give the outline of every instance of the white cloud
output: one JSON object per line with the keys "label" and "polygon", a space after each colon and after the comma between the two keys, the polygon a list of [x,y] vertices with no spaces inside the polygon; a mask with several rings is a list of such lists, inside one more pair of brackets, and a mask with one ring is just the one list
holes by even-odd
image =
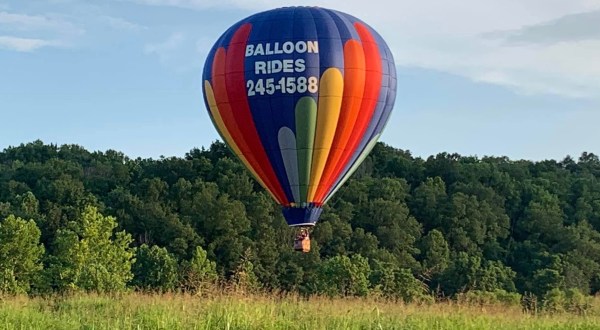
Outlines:
{"label": "white cloud", "polygon": [[254,9],[259,9],[267,7],[269,3],[275,5],[278,1],[260,0],[255,1],[237,0],[225,0],[221,1],[215,0],[124,0],[135,2],[140,4],[158,6],[168,6],[201,10],[211,8],[231,8]]}
{"label": "white cloud", "polygon": [[151,55],[157,56],[159,60],[162,64],[179,72],[187,72],[191,70],[195,71],[199,69],[201,64],[198,58],[201,53],[199,45],[201,42],[195,42],[185,34],[181,32],[174,32],[165,40],[160,42],[147,44],[144,48],[144,53]]}
{"label": "white cloud", "polygon": [[583,40],[600,39],[600,10],[594,10],[588,12],[566,15],[557,19],[548,21],[537,25],[527,26],[517,30],[507,31],[501,31],[488,34],[491,39],[503,39],[509,43],[516,44],[529,44],[534,43],[543,44],[547,44],[565,41],[576,41]]}
{"label": "white cloud", "polygon": [[0,27],[8,28],[13,31],[38,31],[42,30],[47,32],[50,31],[57,32],[63,34],[83,34],[85,31],[78,27],[67,21],[57,17],[34,15],[28,15],[12,13],[3,11],[5,12],[0,12]]}
{"label": "white cloud", "polygon": [[521,93],[548,93],[571,97],[600,98],[600,65],[596,64],[600,54],[600,0],[506,0],[502,1],[482,0],[467,0],[455,1],[433,0],[416,1],[408,0],[371,0],[367,3],[363,0],[318,0],[310,2],[283,0],[128,0],[141,4],[161,6],[172,6],[200,10],[212,8],[226,9],[242,9],[251,12],[291,5],[316,5],[340,10],[359,17],[379,31],[393,50],[398,66],[415,66],[448,72],[478,81],[505,86]]}
{"label": "white cloud", "polygon": [[103,22],[112,28],[118,30],[132,31],[136,32],[148,29],[147,27],[129,21],[122,18],[109,16],[102,16],[101,19]]}
{"label": "white cloud", "polygon": [[539,22],[567,14],[583,11],[600,7],[598,0],[574,0],[570,1],[558,0],[505,0],[501,2],[492,0],[464,0],[460,1],[428,0],[416,2],[409,0],[371,0],[366,3],[364,0],[320,0],[312,1],[290,0],[123,0],[147,5],[162,6],[169,6],[192,9],[203,10],[208,8],[258,10],[266,10],[286,6],[318,6],[337,9],[359,16],[369,22],[388,23],[392,22],[397,26],[417,26],[421,27],[430,26],[433,30],[442,27],[451,31],[464,30],[472,32],[479,29],[487,30],[514,27],[515,21],[523,24]]}
{"label": "white cloud", "polygon": [[163,42],[148,44],[145,46],[144,51],[147,54],[154,54],[158,56],[162,62],[168,60],[173,54],[176,51],[182,46],[186,38],[182,33],[173,33]]}
{"label": "white cloud", "polygon": [[23,38],[7,36],[0,36],[0,48],[21,52],[30,52],[38,49],[43,47],[54,46],[61,46],[60,42],[49,40],[36,39],[28,38]]}
{"label": "white cloud", "polygon": [[600,40],[591,40],[572,42],[563,42],[545,45],[525,44],[506,46],[501,41],[491,42],[474,37],[451,40],[452,47],[439,47],[436,51],[432,46],[406,42],[412,46],[403,49],[395,48],[396,60],[400,65],[421,67],[448,72],[466,77],[476,81],[504,86],[524,94],[554,94],[570,97],[600,98],[600,66],[596,65],[595,59],[600,57]]}
{"label": "white cloud", "polygon": [[62,47],[71,43],[70,40],[85,33],[85,30],[56,15],[30,15],[0,11],[0,30],[4,35],[0,37],[0,48],[8,50],[23,52],[31,52],[44,47]]}

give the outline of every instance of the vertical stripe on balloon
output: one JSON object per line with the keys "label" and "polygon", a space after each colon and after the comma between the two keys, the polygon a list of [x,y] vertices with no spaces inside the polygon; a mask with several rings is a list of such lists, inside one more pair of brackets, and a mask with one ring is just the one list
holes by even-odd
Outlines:
{"label": "vertical stripe on balloon", "polygon": [[322,74],[319,84],[319,93],[317,117],[317,127],[316,131],[310,182],[308,200],[312,202],[320,181],[331,147],[336,130],[340,113],[343,93],[344,91],[344,82],[342,74],[340,70],[336,68],[329,68]]}
{"label": "vertical stripe on balloon", "polygon": [[330,154],[321,180],[323,184],[319,188],[315,197],[315,201],[322,201],[330,186],[336,178],[333,173],[347,147],[348,142],[353,131],[361,106],[365,82],[365,58],[363,48],[359,41],[355,40],[348,40],[344,46],[344,89],[339,122],[336,131]]}
{"label": "vertical stripe on balloon", "polygon": [[[247,84],[247,97],[257,133],[279,183],[290,201],[294,199],[292,191],[287,175],[285,166],[277,140],[279,129],[285,126],[293,130],[295,126],[294,117],[294,107],[296,103],[292,94],[283,94],[279,95],[278,91],[272,94],[250,93],[255,95],[248,95],[250,88]],[[274,20],[253,20],[251,33],[246,41],[248,45],[255,45],[264,41],[265,36],[269,36],[269,40],[276,40],[289,35],[289,31],[293,28],[293,22],[285,19],[290,18],[292,11],[286,11],[286,14]],[[255,68],[255,61],[261,61],[260,57],[250,56],[245,56],[244,65],[246,83],[255,83],[260,80],[273,78],[275,82],[280,82],[278,75],[282,73],[272,75],[256,73]],[[281,41],[278,47],[282,46]],[[278,28],[274,32],[274,27]],[[271,46],[275,45],[271,41]]]}
{"label": "vertical stripe on balloon", "polygon": [[[372,143],[374,137],[380,135],[385,124],[389,118],[395,97],[395,70],[391,53],[385,43],[382,42],[378,44],[381,53],[382,61],[382,81],[379,95],[375,110],[365,132],[353,154],[346,163],[341,173],[353,172],[357,169],[351,170],[358,163],[362,162],[363,151],[369,143]],[[340,177],[328,185],[330,191],[334,190],[344,178]]]}
{"label": "vertical stripe on balloon", "polygon": [[246,92],[246,88],[244,62],[247,40],[252,28],[251,24],[243,24],[233,35],[230,42],[226,56],[225,75],[225,79],[226,89],[231,107],[236,109],[236,114],[233,119],[237,123],[244,141],[248,146],[255,146],[250,150],[241,149],[245,156],[253,155],[257,167],[261,169],[264,174],[264,179],[270,183],[274,194],[287,204],[288,198],[283,190],[281,185],[267,156],[261,141],[258,135],[250,109]]}
{"label": "vertical stripe on balloon", "polygon": [[278,141],[288,180],[294,198],[294,202],[299,203],[300,201],[299,181],[298,172],[298,162],[296,148],[296,138],[292,130],[287,127],[282,127],[278,133]]}
{"label": "vertical stripe on balloon", "polygon": [[352,166],[345,174],[336,186],[332,187],[332,191],[326,196],[324,203],[327,203],[332,196],[337,192],[352,175],[358,168],[375,146],[381,134],[378,134],[369,142],[365,148],[361,153],[357,160]]}
{"label": "vertical stripe on balloon", "polygon": [[354,25],[361,39],[365,57],[365,70],[366,76],[364,92],[359,115],[341,160],[337,165],[333,175],[336,179],[333,181],[339,181],[343,176],[346,165],[354,154],[360,142],[363,138],[366,130],[371,120],[378,101],[382,78],[382,62],[377,44],[373,36],[367,27],[361,23],[357,22]]}
{"label": "vertical stripe on balloon", "polygon": [[313,97],[307,96],[299,99],[295,107],[296,137],[297,141],[296,143],[297,157],[298,161],[300,198],[299,202],[308,202],[308,188],[310,181],[310,176],[311,168],[317,117],[317,104]]}
{"label": "vertical stripe on balloon", "polygon": [[278,199],[274,196],[246,158],[241,152],[224,123],[219,111],[212,87],[208,81],[205,81],[204,85],[205,89],[205,93],[211,116],[215,125],[220,133],[225,143],[231,148],[234,153],[241,161],[263,188],[271,195],[274,200],[278,201]]}
{"label": "vertical stripe on balloon", "polygon": [[233,141],[235,141],[239,150],[240,154],[244,156],[248,162],[262,180],[273,195],[277,196],[276,200],[279,202],[285,202],[284,195],[277,194],[273,184],[269,178],[258,164],[246,140],[245,140],[236,120],[236,115],[233,110],[230,103],[225,81],[226,79],[225,70],[226,50],[221,47],[215,53],[213,61],[212,72],[212,88],[218,112],[219,112],[224,124],[231,136]]}

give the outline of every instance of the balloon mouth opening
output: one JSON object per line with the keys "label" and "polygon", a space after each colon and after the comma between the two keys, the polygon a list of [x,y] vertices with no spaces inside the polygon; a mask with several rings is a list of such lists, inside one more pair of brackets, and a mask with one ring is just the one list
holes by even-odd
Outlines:
{"label": "balloon mouth opening", "polygon": [[282,210],[284,217],[288,225],[293,227],[304,226],[314,226],[318,221],[321,214],[323,210],[321,206],[313,205],[309,205],[302,207],[298,207],[284,206]]}

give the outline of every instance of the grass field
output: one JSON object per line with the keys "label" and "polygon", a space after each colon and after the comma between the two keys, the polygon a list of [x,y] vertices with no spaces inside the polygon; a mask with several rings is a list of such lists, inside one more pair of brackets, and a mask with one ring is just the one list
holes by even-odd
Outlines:
{"label": "grass field", "polygon": [[7,329],[305,329],[502,329],[600,329],[600,315],[593,310],[586,317],[566,313],[532,315],[523,313],[519,307],[487,306],[470,306],[451,303],[439,303],[428,305],[410,305],[380,302],[364,299],[336,299],[316,298],[305,300],[294,297],[274,298],[263,296],[217,295],[207,298],[171,294],[159,295],[131,294],[115,297],[88,295],[77,295],[64,298],[33,298],[19,297],[5,298],[0,301],[0,329]]}

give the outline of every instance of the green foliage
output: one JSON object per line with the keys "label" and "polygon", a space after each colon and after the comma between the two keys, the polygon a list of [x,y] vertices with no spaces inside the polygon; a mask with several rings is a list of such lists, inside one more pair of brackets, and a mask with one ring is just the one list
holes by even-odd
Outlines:
{"label": "green foliage", "polygon": [[130,247],[132,240],[130,235],[122,231],[114,233],[117,226],[116,219],[110,216],[106,217],[99,213],[95,207],[86,207],[80,218],[70,222],[68,228],[58,230],[54,241],[53,252],[48,259],[48,267],[46,271],[47,284],[59,290],[79,290],[102,292],[110,292],[123,291],[128,283],[132,278],[131,266],[133,262],[134,249]]}
{"label": "green foliage", "polygon": [[517,291],[514,282],[516,274],[512,269],[506,266],[500,261],[493,261],[485,260],[482,266],[478,273],[478,279],[476,285],[477,289],[487,291],[491,291],[504,290],[510,292]]}
{"label": "green foliage", "polygon": [[164,248],[154,245],[151,247],[145,244],[137,248],[136,260],[133,266],[133,278],[132,285],[143,289],[164,292],[169,291],[174,289],[178,280],[178,267],[176,259]]}
{"label": "green foliage", "polygon": [[563,288],[563,283],[564,279],[558,270],[554,269],[545,268],[539,270],[534,273],[532,281],[533,283],[533,292],[537,294],[538,296],[542,296],[551,291],[557,289]]}
{"label": "green foliage", "polygon": [[453,262],[442,275],[440,282],[445,292],[453,294],[473,290],[477,290],[489,292],[493,292],[498,290],[515,291],[514,279],[516,274],[513,270],[506,266],[501,261],[493,261],[485,260],[482,262],[481,258],[476,256],[470,256],[464,252],[460,252]]}
{"label": "green foliage", "polygon": [[[193,149],[182,158],[132,159],[117,151],[90,152],[77,145],[48,145],[38,141],[0,151],[0,220],[12,216],[33,220],[39,229],[39,244],[30,230],[30,246],[45,247],[43,278],[39,281],[5,266],[3,291],[15,292],[63,290],[122,291],[131,278],[132,244],[145,247],[137,256],[148,260],[136,263],[136,286],[165,291],[179,286],[200,293],[216,276],[245,291],[266,290],[296,291],[305,296],[321,292],[336,296],[373,294],[396,300],[416,301],[428,291],[446,297],[464,294],[486,297],[502,292],[523,294],[528,310],[537,310],[537,301],[542,301],[554,289],[586,295],[600,293],[600,162],[595,154],[583,153],[578,160],[568,157],[561,161],[514,161],[504,157],[475,157],[444,153],[422,159],[379,142],[356,173],[327,204],[320,223],[313,229],[311,254],[301,255],[289,250],[293,234],[284,221],[279,208],[223,143],[215,142],[207,149]],[[40,271],[36,262],[30,275]],[[86,206],[96,207],[96,216]],[[563,307],[570,312],[578,308]]]}
{"label": "green foliage", "polygon": [[565,307],[569,312],[581,315],[585,315],[591,310],[592,306],[592,297],[583,294],[577,289],[567,289],[566,292],[566,305]]}
{"label": "green foliage", "polygon": [[18,294],[29,293],[32,284],[39,280],[40,271],[42,270],[41,257],[44,252],[44,247],[39,243],[40,237],[40,231],[33,220],[26,221],[20,218],[11,215],[0,222],[0,293]]}
{"label": "green foliage", "polygon": [[423,257],[422,263],[425,274],[430,277],[442,273],[447,268],[450,261],[450,252],[449,247],[442,233],[439,230],[435,229],[422,238],[421,245],[421,249]]}
{"label": "green foliage", "polygon": [[367,260],[360,255],[356,254],[350,257],[344,256],[337,256],[326,260],[320,265],[318,273],[317,284],[319,292],[331,296],[366,296],[369,292],[369,278],[371,270]]}
{"label": "green foliage", "polygon": [[561,313],[566,311],[574,314],[585,315],[592,309],[592,298],[583,294],[577,289],[562,290],[557,288],[553,288],[545,293],[543,296],[542,301],[543,310],[550,313]]}
{"label": "green foliage", "polygon": [[251,260],[251,255],[250,250],[246,250],[244,254],[240,260],[232,278],[233,289],[238,292],[244,292],[242,293],[252,292],[256,292],[260,288],[260,284],[255,274],[254,270],[254,266]]}
{"label": "green foliage", "polygon": [[421,302],[430,301],[434,298],[428,294],[428,290],[426,284],[416,279],[409,269],[400,268],[394,264],[381,262],[376,260],[374,263],[373,270],[370,277],[371,282],[374,288],[373,294],[380,294],[385,298],[393,300],[401,300],[407,303],[414,302]]}
{"label": "green foliage", "polygon": [[555,313],[564,312],[567,300],[565,292],[557,288],[553,288],[544,294],[542,300],[544,310],[551,313]]}
{"label": "green foliage", "polygon": [[197,246],[191,260],[182,262],[180,271],[183,288],[194,293],[200,293],[208,288],[212,287],[217,282],[218,276],[216,270],[216,266],[215,262],[211,261],[207,258],[207,253],[201,246]]}
{"label": "green foliage", "polygon": [[470,256],[464,252],[459,252],[457,256],[454,258],[452,263],[441,276],[440,284],[444,292],[448,294],[455,294],[461,292],[467,291],[472,289],[476,289],[477,277],[481,267],[481,258],[476,256]]}
{"label": "green foliage", "polygon": [[522,297],[519,293],[512,292],[508,292],[501,289],[497,289],[493,291],[473,290],[458,294],[457,296],[457,300],[462,303],[470,304],[475,305],[496,305],[513,306],[517,306],[521,303]]}

